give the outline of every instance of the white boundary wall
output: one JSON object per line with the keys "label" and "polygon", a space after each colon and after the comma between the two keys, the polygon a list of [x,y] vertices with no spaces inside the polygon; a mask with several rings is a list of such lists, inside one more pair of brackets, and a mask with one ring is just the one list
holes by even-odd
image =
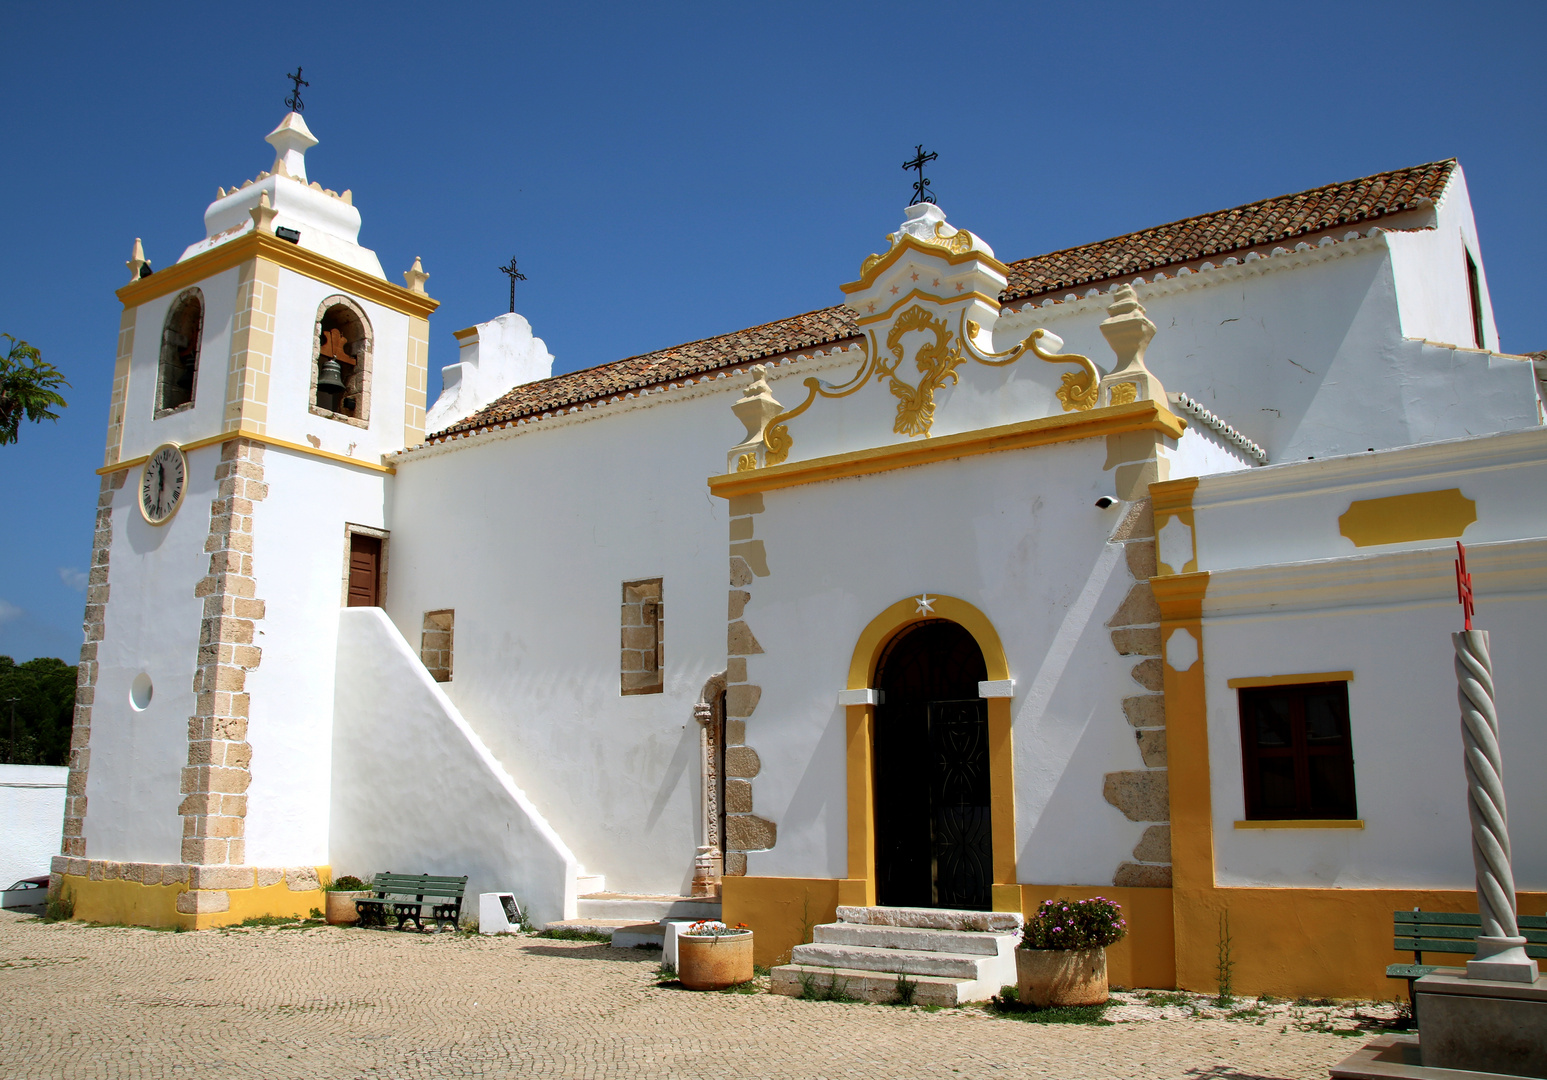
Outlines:
{"label": "white boundary wall", "polygon": [[0,764],[0,832],[0,890],[21,879],[49,874],[51,857],[59,853],[66,797],[67,767]]}

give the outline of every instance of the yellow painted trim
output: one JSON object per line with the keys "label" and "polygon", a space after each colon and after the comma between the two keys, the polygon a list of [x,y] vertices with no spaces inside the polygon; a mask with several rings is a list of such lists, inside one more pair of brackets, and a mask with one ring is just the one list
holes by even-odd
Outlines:
{"label": "yellow painted trim", "polygon": [[116,290],[116,294],[126,308],[138,306],[158,297],[174,292],[255,258],[261,258],[355,296],[399,312],[427,318],[440,304],[423,293],[417,293],[266,233],[252,231]]}
{"label": "yellow painted trim", "polygon": [[867,475],[982,454],[1061,443],[1149,429],[1179,439],[1186,422],[1150,400],[1128,404],[1059,415],[917,441],[859,450],[749,471],[712,476],[707,481],[711,494],[724,498],[830,480]]}
{"label": "yellow painted trim", "polygon": [[[61,892],[67,892],[74,898],[74,919],[85,922],[166,928],[203,929],[236,924],[248,919],[267,915],[306,918],[313,909],[325,909],[325,892],[321,889],[293,892],[283,880],[271,886],[224,890],[230,903],[227,911],[192,914],[177,911],[177,897],[189,890],[187,884],[147,885],[127,879],[95,879],[74,875],[61,875]],[[330,866],[317,867],[320,882],[330,880]]]}
{"label": "yellow painted trim", "polygon": [[[945,262],[949,265],[955,266],[970,262],[981,262],[1008,278],[1010,269],[994,257],[982,251],[970,251],[959,253],[952,253],[941,247],[922,243],[909,234],[904,233],[886,254],[855,282],[839,285],[840,289],[846,293],[858,292],[870,287],[884,272],[900,260],[907,251],[913,251]],[[1000,303],[996,297],[990,301],[997,310]]]}
{"label": "yellow painted trim", "polygon": [[1156,577],[1151,579],[1151,590],[1160,608],[1163,620],[1189,624],[1200,621],[1202,605],[1209,579],[1209,572],[1203,572]]}
{"label": "yellow painted trim", "polygon": [[[315,457],[351,465],[387,474],[395,474],[395,467],[335,453],[257,433],[250,429],[243,427],[181,445],[181,449],[186,452],[243,438],[268,446],[290,450]],[[143,465],[150,455],[143,455],[94,470],[99,476]]]}
{"label": "yellow painted trim", "polygon": [[[874,618],[860,634],[851,658],[847,689],[870,688],[883,649],[900,631],[925,619],[942,618],[959,624],[973,636],[983,654],[988,680],[995,681],[1011,678],[1004,647],[991,621],[975,606],[957,597],[931,595],[932,612],[920,614],[915,597],[895,602]],[[875,903],[875,852],[873,736],[874,707],[848,706],[847,751],[848,881],[866,884],[849,887],[869,897],[866,903]],[[987,700],[991,814],[991,841],[996,910],[1002,900],[996,886],[1016,883],[1014,774],[1011,699],[995,698]]]}
{"label": "yellow painted trim", "polygon": [[1191,510],[1194,494],[1199,485],[1199,479],[1195,477],[1186,477],[1175,480],[1158,482],[1150,484],[1150,494],[1153,508],[1156,514],[1176,512],[1182,510]]}
{"label": "yellow painted trim", "polygon": [[1172,889],[1107,886],[1063,886],[1024,884],[1019,886],[1019,909],[1028,919],[1045,899],[1090,899],[1098,896],[1118,902],[1128,925],[1128,935],[1120,942],[1106,950],[1108,978],[1113,985],[1141,988],[1170,989],[1176,986],[1176,958],[1174,934],[1174,898]]}
{"label": "yellow painted trim", "polygon": [[902,306],[920,299],[929,301],[943,305],[947,305],[966,300],[979,299],[993,308],[998,309],[998,299],[976,291],[969,291],[951,296],[940,296],[915,288],[895,302],[884,311],[855,318],[857,325],[863,326],[887,320]]}
{"label": "yellow painted trim", "polygon": [[1351,671],[1327,672],[1299,674],[1287,674],[1270,676],[1234,678],[1227,681],[1227,686],[1231,689],[1309,684],[1342,681],[1346,682],[1353,681],[1355,674]]}
{"label": "yellow painted trim", "polygon": [[1340,534],[1360,547],[1408,542],[1422,540],[1460,537],[1468,526],[1477,520],[1476,501],[1466,498],[1457,487],[1353,502],[1338,520]]}
{"label": "yellow painted trim", "polygon": [[460,330],[454,331],[453,336],[459,343],[477,334],[478,329],[477,325]]}
{"label": "yellow painted trim", "polygon": [[1279,820],[1236,820],[1233,828],[1241,830],[1277,829],[1337,829],[1360,830],[1365,828],[1364,819],[1281,819]]}
{"label": "yellow painted trim", "polygon": [[847,874],[846,888],[840,890],[842,903],[870,907],[876,903],[876,888],[873,736],[874,732],[874,705],[851,705],[846,707]]}
{"label": "yellow painted trim", "polygon": [[818,925],[835,921],[837,905],[850,902],[839,897],[848,883],[839,879],[729,876],[722,879],[722,918],[731,925],[742,922],[754,931],[754,962],[762,967],[788,963],[793,946],[811,941],[811,929]]}

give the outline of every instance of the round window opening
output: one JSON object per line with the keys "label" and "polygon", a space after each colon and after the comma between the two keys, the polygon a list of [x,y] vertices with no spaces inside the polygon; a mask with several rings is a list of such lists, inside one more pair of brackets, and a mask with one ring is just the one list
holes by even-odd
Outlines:
{"label": "round window opening", "polygon": [[153,696],[153,687],[151,679],[147,674],[142,672],[136,676],[132,682],[130,690],[130,704],[137,711],[144,711],[149,705]]}

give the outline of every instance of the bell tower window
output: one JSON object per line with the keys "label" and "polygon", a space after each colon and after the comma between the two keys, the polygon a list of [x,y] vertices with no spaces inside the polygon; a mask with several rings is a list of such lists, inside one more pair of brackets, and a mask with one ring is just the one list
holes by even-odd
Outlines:
{"label": "bell tower window", "polygon": [[162,334],[158,371],[155,415],[156,419],[193,406],[201,341],[204,306],[200,289],[191,288],[179,294],[169,308]]}
{"label": "bell tower window", "polygon": [[371,367],[373,336],[368,318],[358,304],[346,296],[332,296],[320,305],[315,334],[312,370],[310,411],[315,414],[366,428],[369,422]]}

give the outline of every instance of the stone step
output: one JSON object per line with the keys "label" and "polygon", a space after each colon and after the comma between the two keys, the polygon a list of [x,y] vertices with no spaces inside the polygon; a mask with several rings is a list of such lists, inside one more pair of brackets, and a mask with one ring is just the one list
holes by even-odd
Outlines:
{"label": "stone step", "polygon": [[640,946],[663,947],[666,928],[658,922],[641,922],[623,919],[576,919],[550,922],[543,927],[548,931],[568,931],[607,936],[615,947],[630,948]]}
{"label": "stone step", "polygon": [[[825,995],[835,982],[846,998],[873,1003],[889,1003],[899,1001],[897,974],[790,963],[771,970],[770,989],[772,993],[795,997],[802,996],[808,983],[816,995]],[[909,976],[907,981],[913,984],[912,1004],[951,1007],[971,1001],[985,1000],[999,992],[1000,987],[986,988],[988,984],[975,980],[962,980],[931,976]]]}
{"label": "stone step", "polygon": [[577,903],[577,916],[582,919],[627,920],[637,922],[658,922],[667,918],[721,919],[721,903],[717,900],[678,896],[595,893],[579,897]]}
{"label": "stone step", "polygon": [[943,930],[1002,932],[1019,931],[1024,923],[1019,912],[992,912],[933,908],[840,906],[837,910],[838,921],[843,923],[908,927]]}
{"label": "stone step", "polygon": [[976,931],[952,931],[910,927],[839,922],[814,927],[814,942],[820,944],[851,945],[915,951],[997,956],[1007,953],[1018,944],[1019,935],[1015,933],[992,933]]}
{"label": "stone step", "polygon": [[874,973],[900,974],[974,980],[986,977],[996,966],[995,957],[851,945],[810,943],[794,946],[790,959],[792,964],[819,967],[830,967]]}

